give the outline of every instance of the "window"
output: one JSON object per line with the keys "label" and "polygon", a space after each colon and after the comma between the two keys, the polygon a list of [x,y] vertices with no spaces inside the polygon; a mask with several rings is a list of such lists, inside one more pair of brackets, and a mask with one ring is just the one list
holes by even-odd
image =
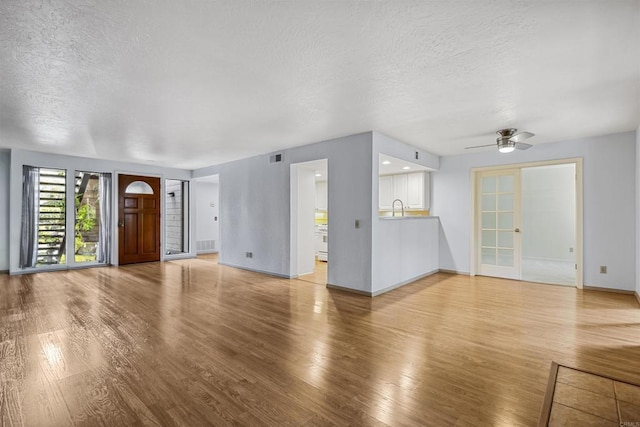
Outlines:
{"label": "window", "polygon": [[[23,194],[20,254],[19,268],[34,268],[59,265],[72,265],[88,262],[110,263],[110,243],[112,217],[110,212],[111,202],[111,174],[76,171],[73,177],[75,181],[68,179],[66,170],[28,166],[23,166]],[[67,200],[72,200],[71,195],[75,196],[74,218],[67,218]]]}
{"label": "window", "polygon": [[38,248],[37,265],[66,264],[66,244],[66,171],[57,169],[40,169],[39,178]]}
{"label": "window", "polygon": [[75,220],[74,259],[75,263],[94,262],[108,263],[110,259],[110,240],[111,218],[110,211],[111,175],[92,172],[75,171]]}
{"label": "window", "polygon": [[167,179],[165,183],[166,202],[165,229],[166,240],[165,249],[167,255],[185,253],[189,252],[189,183],[186,181]]}
{"label": "window", "polygon": [[66,171],[59,169],[48,169],[29,166],[23,166],[23,200],[20,261],[20,268],[31,268],[46,265],[52,265],[65,264],[66,244]]}
{"label": "window", "polygon": [[130,183],[125,190],[125,193],[134,194],[154,194],[152,187],[147,183],[143,181],[135,181]]}

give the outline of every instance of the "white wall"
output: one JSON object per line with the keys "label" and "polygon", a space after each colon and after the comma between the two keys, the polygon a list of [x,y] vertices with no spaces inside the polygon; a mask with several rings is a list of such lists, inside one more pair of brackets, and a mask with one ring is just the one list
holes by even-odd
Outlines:
{"label": "white wall", "polygon": [[[432,174],[433,182],[432,213],[440,217],[442,232],[440,240],[440,268],[462,272],[470,272],[471,179],[470,172],[473,167],[479,167],[579,157],[583,157],[584,193],[584,285],[627,290],[633,289],[635,278],[635,235],[636,231],[635,178],[635,132],[617,134],[555,143],[535,145],[531,149],[503,155],[494,150],[471,154],[445,157],[441,159],[439,172]],[[599,274],[599,265],[608,265],[608,274]]]}
{"label": "white wall", "polygon": [[636,268],[635,291],[640,297],[640,125],[635,133],[636,140],[635,144],[636,152],[635,162],[636,172],[635,178],[636,190],[636,259],[635,257]]}
{"label": "white wall", "polygon": [[295,164],[291,166],[291,191],[292,199],[291,203],[292,209],[291,215],[292,227],[292,246],[295,246],[296,253],[295,262],[292,261],[292,269],[291,274],[295,276],[313,273],[315,266],[315,247],[314,243],[315,227],[314,221],[315,215],[315,171],[313,168],[305,167],[305,162],[300,164]]}
{"label": "white wall", "polygon": [[9,211],[10,167],[10,158],[11,154],[9,150],[0,149],[0,272],[9,270]]}
{"label": "white wall", "polygon": [[424,218],[414,217],[403,219],[379,219],[376,227],[375,244],[373,248],[373,257],[372,292],[376,294],[409,282],[426,275],[435,272],[439,269],[439,237],[440,227],[438,218],[434,217]]}
{"label": "white wall", "polygon": [[196,220],[195,226],[196,230],[196,246],[198,241],[214,241],[214,249],[200,250],[197,253],[218,252],[220,246],[219,237],[219,221],[215,219],[219,217],[219,203],[218,201],[219,187],[218,183],[212,182],[205,182],[196,180],[195,185],[196,191],[194,196],[195,200]]}
{"label": "white wall", "polygon": [[[282,163],[270,163],[270,155],[264,155],[201,169],[194,171],[194,177],[220,174],[220,225],[222,245],[219,262],[278,275],[290,276],[291,245],[290,238],[290,164],[320,159],[328,159],[328,208],[332,216],[328,226],[329,242],[328,284],[369,292],[371,288],[372,152],[372,132],[367,132],[281,151],[283,158]],[[253,258],[249,259],[244,256],[247,251],[253,252]],[[355,229],[355,220],[360,220],[360,228]]]}
{"label": "white wall", "polygon": [[[41,167],[65,169],[71,173],[75,170],[112,173],[114,178],[113,185],[114,198],[112,206],[113,212],[113,226],[114,233],[112,243],[112,261],[115,265],[118,259],[117,222],[117,174],[121,173],[157,176],[161,178],[161,204],[163,208],[165,201],[163,191],[165,178],[185,180],[191,180],[191,171],[130,163],[58,155],[20,150],[11,150],[10,184],[10,231],[9,235],[10,245],[9,268],[11,273],[19,273],[19,259],[22,192],[22,173],[23,165],[28,165]],[[192,246],[192,252],[183,256],[192,256],[196,253]],[[161,226],[164,230],[164,214],[161,218]],[[164,238],[161,247],[163,255],[164,253]],[[166,258],[161,254],[161,260]],[[193,221],[192,215],[189,222]]]}
{"label": "white wall", "polygon": [[565,164],[521,169],[521,182],[522,216],[521,224],[522,234],[522,258],[575,262],[575,251],[571,253],[570,248],[575,250],[576,232],[575,164]]}

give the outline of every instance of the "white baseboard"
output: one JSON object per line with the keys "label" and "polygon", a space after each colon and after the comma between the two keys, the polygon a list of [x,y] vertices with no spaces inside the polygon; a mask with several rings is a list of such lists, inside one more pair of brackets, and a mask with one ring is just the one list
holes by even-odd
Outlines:
{"label": "white baseboard", "polygon": [[362,295],[370,297],[372,296],[371,292],[369,292],[361,290],[349,288],[337,285],[326,283],[326,288],[343,291],[360,295]]}
{"label": "white baseboard", "polygon": [[439,269],[438,272],[446,273],[451,274],[461,275],[470,276],[470,274],[469,272],[465,272],[453,270],[443,269]]}
{"label": "white baseboard", "polygon": [[374,292],[367,291],[349,288],[337,285],[327,283],[326,287],[330,289],[334,289],[371,297],[375,297],[390,291],[414,282],[423,278],[430,276],[439,272],[440,270],[437,269],[412,278],[399,283],[395,284]]}
{"label": "white baseboard", "polygon": [[218,261],[218,264],[226,266],[240,269],[268,275],[273,276],[280,278],[284,278],[289,279],[295,278],[298,276],[294,276],[267,271],[248,267],[244,266],[236,265],[228,262]]}
{"label": "white baseboard", "polygon": [[590,286],[584,285],[582,289],[586,290],[615,293],[624,294],[635,294],[635,291],[631,290],[616,289],[612,288],[607,288],[594,286]]}
{"label": "white baseboard", "polygon": [[439,272],[439,268],[431,271],[414,277],[394,285],[389,286],[378,291],[372,292],[371,296],[375,297],[382,294],[398,288],[414,282],[423,278],[430,276]]}

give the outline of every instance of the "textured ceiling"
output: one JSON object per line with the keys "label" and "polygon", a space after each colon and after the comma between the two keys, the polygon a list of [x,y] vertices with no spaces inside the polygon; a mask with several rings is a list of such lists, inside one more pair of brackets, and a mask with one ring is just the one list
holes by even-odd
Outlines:
{"label": "textured ceiling", "polygon": [[368,130],[376,130],[439,155],[462,153],[464,146],[495,142],[494,131],[507,126],[535,132],[534,144],[637,129],[640,118],[640,1],[369,1],[185,1],[58,1],[2,0],[0,8],[0,146],[189,168],[194,168]]}

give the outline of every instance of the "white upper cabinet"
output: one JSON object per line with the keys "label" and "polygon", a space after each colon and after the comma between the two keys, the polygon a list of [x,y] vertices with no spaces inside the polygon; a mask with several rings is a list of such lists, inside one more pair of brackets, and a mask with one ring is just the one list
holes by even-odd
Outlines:
{"label": "white upper cabinet", "polygon": [[386,176],[379,176],[379,210],[388,210],[392,209],[392,203],[394,199],[394,187],[393,176],[390,175]]}
{"label": "white upper cabinet", "polygon": [[430,174],[426,172],[418,172],[414,173],[382,176],[379,177],[379,210],[391,210],[393,200],[400,199],[403,203],[405,209],[427,210],[430,209],[430,185],[429,180]]}
{"label": "white upper cabinet", "polygon": [[407,175],[407,200],[406,204],[408,208],[417,209],[424,209],[425,201],[425,174],[421,172],[419,173],[411,173]]}
{"label": "white upper cabinet", "polygon": [[327,211],[328,203],[328,190],[327,181],[320,181],[316,183],[316,203],[315,209],[321,211]]}
{"label": "white upper cabinet", "polygon": [[393,175],[394,193],[394,200],[397,199],[401,200],[405,209],[407,206],[408,189],[407,182],[408,184],[407,174],[401,174],[397,175]]}

